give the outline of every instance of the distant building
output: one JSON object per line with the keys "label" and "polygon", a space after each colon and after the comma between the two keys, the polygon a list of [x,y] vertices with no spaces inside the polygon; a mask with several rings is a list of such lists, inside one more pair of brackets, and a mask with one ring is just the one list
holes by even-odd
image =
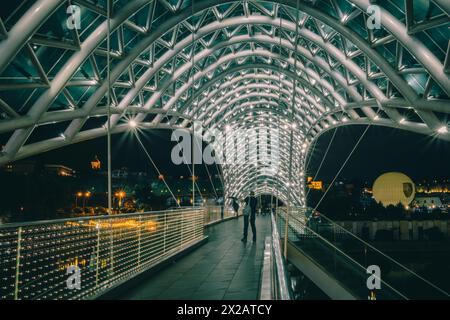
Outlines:
{"label": "distant building", "polygon": [[31,175],[37,173],[41,173],[60,176],[63,177],[73,177],[76,175],[76,171],[66,166],[58,164],[45,164],[44,166],[38,165],[32,161],[25,162],[21,162],[8,164],[2,167],[3,172],[15,175]]}
{"label": "distant building", "polygon": [[127,168],[123,168],[121,169],[117,169],[112,171],[112,178],[117,179],[127,179],[129,175],[129,173]]}
{"label": "distant building", "polygon": [[91,169],[94,170],[100,170],[101,168],[101,163],[97,156],[95,156],[94,160],[91,161]]}
{"label": "distant building", "polygon": [[414,200],[413,204],[418,207],[425,207],[429,209],[432,209],[441,207],[443,205],[441,199],[438,197],[416,197]]}
{"label": "distant building", "polygon": [[366,208],[371,205],[374,201],[373,196],[372,198],[371,194],[370,194],[363,192],[360,197],[360,204],[365,208]]}
{"label": "distant building", "polygon": [[6,173],[18,175],[28,175],[32,174],[36,172],[36,163],[34,162],[17,162],[19,163],[14,163],[8,164],[2,167],[2,171]]}
{"label": "distant building", "polygon": [[321,181],[313,181],[313,179],[312,177],[308,177],[307,180],[307,187],[311,189],[320,190],[324,189],[323,188],[323,182]]}
{"label": "distant building", "polygon": [[76,173],[76,171],[68,167],[63,165],[53,164],[47,164],[45,165],[44,166],[44,172],[45,172],[49,174],[54,174],[63,177],[75,177]]}
{"label": "distant building", "polygon": [[333,187],[334,192],[337,197],[346,197],[351,196],[354,192],[355,186],[354,184],[343,181],[335,181]]}

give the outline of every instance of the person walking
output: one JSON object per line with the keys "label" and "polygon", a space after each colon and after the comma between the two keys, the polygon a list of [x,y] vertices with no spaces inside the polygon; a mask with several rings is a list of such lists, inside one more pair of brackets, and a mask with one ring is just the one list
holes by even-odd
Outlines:
{"label": "person walking", "polygon": [[243,237],[240,241],[245,242],[247,241],[248,230],[249,222],[252,230],[253,240],[253,242],[256,242],[256,228],[255,224],[256,214],[258,203],[253,191],[251,193],[250,191],[250,196],[245,199],[245,206],[243,211],[244,219],[244,224]]}
{"label": "person walking", "polygon": [[239,203],[238,203],[236,198],[234,197],[230,197],[230,198],[232,201],[232,207],[236,214],[236,218],[238,215],[239,207]]}

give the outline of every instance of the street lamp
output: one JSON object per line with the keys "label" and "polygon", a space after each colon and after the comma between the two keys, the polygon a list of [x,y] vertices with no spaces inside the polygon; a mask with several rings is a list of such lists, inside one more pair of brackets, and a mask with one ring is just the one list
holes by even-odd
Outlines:
{"label": "street lamp", "polygon": [[126,193],[123,191],[119,191],[115,193],[115,197],[118,198],[119,202],[118,203],[118,207],[121,208],[122,206],[123,199],[126,197]]}
{"label": "street lamp", "polygon": [[83,195],[83,193],[81,192],[77,192],[75,195],[75,208],[79,207],[78,206],[78,199],[82,197]]}
{"label": "street lamp", "polygon": [[84,193],[83,206],[83,213],[87,204],[87,201],[90,197],[91,196],[91,192],[88,191]]}

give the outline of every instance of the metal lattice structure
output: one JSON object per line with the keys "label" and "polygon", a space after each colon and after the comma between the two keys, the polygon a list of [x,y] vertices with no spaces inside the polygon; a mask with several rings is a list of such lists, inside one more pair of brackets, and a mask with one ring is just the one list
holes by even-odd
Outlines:
{"label": "metal lattice structure", "polygon": [[[174,0],[23,0],[2,4],[0,24],[0,143],[3,147],[0,160],[2,164],[60,147],[105,135],[108,108],[106,96],[108,89],[106,65],[108,24],[107,5],[111,7],[111,92],[112,134],[128,130],[127,120],[131,117],[143,128],[190,128],[193,120],[201,120],[205,128],[230,129],[255,128],[254,142],[259,146],[262,131],[269,142],[271,127],[280,131],[278,154],[282,160],[276,173],[266,174],[257,166],[246,163],[222,167],[228,195],[243,195],[251,188],[259,193],[277,193],[283,200],[292,188],[294,204],[303,204],[303,182],[304,160],[311,144],[321,133],[337,126],[355,124],[374,124],[409,130],[450,140],[447,117],[450,112],[449,41],[450,3],[446,0],[391,0],[381,1],[359,0],[302,0],[259,1]],[[78,5],[81,10],[81,29],[68,30],[66,23],[68,5]],[[368,29],[369,7],[375,4],[379,7],[380,29]]]}

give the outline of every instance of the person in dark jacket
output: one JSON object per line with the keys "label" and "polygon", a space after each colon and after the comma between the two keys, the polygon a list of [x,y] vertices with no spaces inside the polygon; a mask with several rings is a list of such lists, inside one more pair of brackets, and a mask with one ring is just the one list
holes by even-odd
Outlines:
{"label": "person in dark jacket", "polygon": [[253,242],[256,242],[256,228],[255,224],[256,214],[258,203],[253,191],[251,193],[250,191],[250,196],[245,199],[245,206],[250,206],[250,210],[249,214],[245,214],[245,207],[244,208],[244,223],[243,238],[240,240],[246,243],[247,239],[249,222],[252,230],[253,240]]}
{"label": "person in dark jacket", "polygon": [[236,214],[236,216],[238,216],[239,204],[237,201],[238,200],[234,197],[230,197],[230,198],[232,201],[232,207]]}

